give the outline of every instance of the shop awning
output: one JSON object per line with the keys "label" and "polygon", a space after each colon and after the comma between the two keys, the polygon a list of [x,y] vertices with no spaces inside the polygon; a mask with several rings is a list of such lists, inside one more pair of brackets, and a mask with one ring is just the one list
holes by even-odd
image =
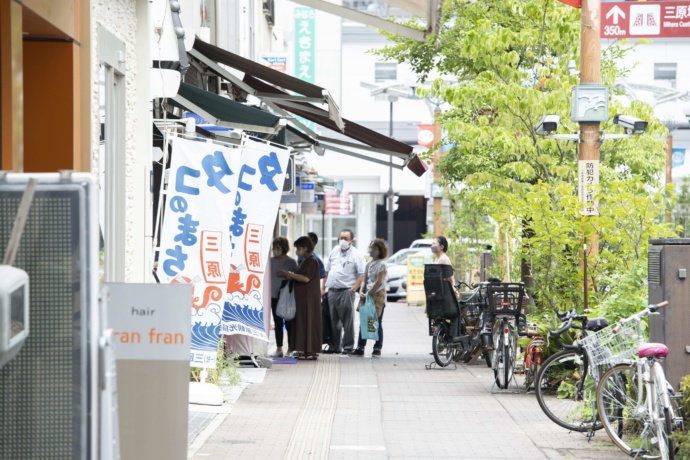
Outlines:
{"label": "shop awning", "polygon": [[194,113],[212,124],[261,133],[276,134],[285,126],[281,118],[257,108],[248,106],[202,89],[182,82],[176,97],[167,100],[169,104]]}
{"label": "shop awning", "polygon": [[395,34],[423,42],[429,34],[437,34],[440,26],[440,19],[444,0],[385,0],[387,4],[400,8],[421,19],[426,25],[426,30],[420,30],[354,9],[332,3],[326,0],[292,0],[298,4],[313,8],[356,22],[360,23]]}
{"label": "shop awning", "polygon": [[[312,144],[316,153],[323,154],[325,149],[399,169],[408,168],[420,177],[429,167],[416,156],[411,146],[393,139],[356,123],[341,118],[336,106],[326,90],[289,75],[282,73],[203,42],[197,39],[193,48],[189,53],[210,71],[228,82],[241,91],[259,98],[273,111],[286,119],[289,124],[296,128],[291,131],[290,136],[298,135],[303,145]],[[332,131],[341,132],[352,141],[341,140],[331,137],[318,135],[298,120],[296,116],[302,117]],[[243,75],[238,75],[219,65],[219,62],[240,71]],[[327,110],[313,104],[327,104]],[[385,159],[371,154],[383,154]],[[301,95],[291,94],[287,91],[297,92]],[[392,162],[387,156],[393,156]],[[322,97],[315,97],[320,93]]]}
{"label": "shop awning", "polygon": [[[429,167],[413,153],[413,147],[381,134],[364,126],[345,119],[343,133],[348,137],[357,142],[347,141],[322,135],[318,135],[290,116],[292,113],[331,130],[337,131],[337,127],[329,118],[325,111],[311,104],[305,103],[285,101],[273,101],[272,108],[288,118],[290,122],[305,132],[293,131],[300,134],[303,140],[311,139],[316,151],[327,149],[347,155],[400,169],[407,167],[420,177]],[[282,90],[245,75],[244,82],[265,94],[283,94]],[[403,162],[393,162],[375,157],[367,153],[360,153],[356,150],[394,156]]]}
{"label": "shop awning", "polygon": [[[220,75],[220,72],[229,73],[217,64],[222,64],[244,73],[243,77],[234,77],[232,83],[238,86],[247,93],[266,101],[280,98],[285,101],[309,102],[327,105],[328,116],[339,129],[343,130],[343,123],[338,106],[326,89],[273,69],[202,41],[196,37],[193,49],[188,52],[205,65],[212,71]],[[252,77],[283,88],[295,94],[284,93],[280,95],[270,94],[263,94],[250,86],[242,84],[242,80],[248,77]]]}

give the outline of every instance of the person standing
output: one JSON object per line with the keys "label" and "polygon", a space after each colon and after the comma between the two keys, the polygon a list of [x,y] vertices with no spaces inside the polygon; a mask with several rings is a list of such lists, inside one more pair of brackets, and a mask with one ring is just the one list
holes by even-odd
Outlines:
{"label": "person standing", "polygon": [[326,288],[328,292],[328,300],[330,316],[332,337],[328,349],[323,353],[341,353],[346,354],[353,351],[354,343],[354,299],[363,281],[365,265],[365,260],[362,254],[353,246],[354,234],[351,229],[345,229],[340,232],[339,239],[339,245],[331,251],[325,263],[326,275],[322,287],[322,295],[326,295]]}
{"label": "person standing", "polygon": [[295,282],[294,289],[296,307],[296,314],[290,332],[290,337],[294,337],[292,341],[292,346],[295,352],[299,352],[298,358],[305,359],[317,359],[318,355],[322,348],[321,296],[320,287],[319,265],[313,254],[313,243],[308,237],[302,236],[295,241],[294,245],[297,255],[304,258],[294,272],[281,270],[277,274]]}
{"label": "person standing", "polygon": [[[372,357],[380,357],[383,341],[382,317],[385,309],[386,293],[386,285],[387,267],[384,261],[388,256],[388,249],[384,240],[377,238],[370,243],[368,251],[372,260],[367,263],[365,270],[365,278],[359,293],[361,302],[365,300],[367,294],[371,296],[376,308],[379,326],[378,331],[378,340],[375,342]],[[362,338],[360,327],[357,349],[352,352],[350,356],[364,356],[364,351],[367,340]]]}
{"label": "person standing", "polygon": [[[325,268],[324,264],[322,260],[316,252],[316,249],[318,241],[319,240],[317,234],[313,232],[308,232],[307,236],[309,237],[312,242],[314,246],[314,252],[313,254],[319,264],[320,272],[320,278],[324,278],[326,274]],[[297,262],[301,263],[304,257],[298,257]]]}
{"label": "person standing", "polygon": [[[297,264],[295,260],[287,255],[289,251],[289,243],[287,239],[283,237],[278,237],[273,240],[272,244],[271,271],[271,304],[273,319],[275,327],[274,332],[275,333],[276,347],[275,357],[284,357],[283,351],[284,337],[283,326],[285,325],[288,332],[288,343],[290,344],[292,338],[289,329],[290,328],[289,321],[285,322],[276,312],[281,287],[287,279],[278,275],[278,271],[293,271],[297,268]],[[291,350],[290,345],[287,349]]]}

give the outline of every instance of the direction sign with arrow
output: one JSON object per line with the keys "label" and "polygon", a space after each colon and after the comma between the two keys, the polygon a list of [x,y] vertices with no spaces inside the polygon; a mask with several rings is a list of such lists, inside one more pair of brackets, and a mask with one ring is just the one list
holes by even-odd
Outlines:
{"label": "direction sign with arrow", "polygon": [[614,25],[618,24],[619,20],[619,17],[625,19],[626,17],[625,13],[621,9],[621,8],[616,5],[605,15],[606,19],[608,19],[612,17],[613,23]]}

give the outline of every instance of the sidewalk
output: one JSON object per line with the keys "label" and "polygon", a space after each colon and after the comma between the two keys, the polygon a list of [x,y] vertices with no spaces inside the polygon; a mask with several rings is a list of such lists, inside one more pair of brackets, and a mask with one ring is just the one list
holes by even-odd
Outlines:
{"label": "sidewalk", "polygon": [[421,458],[492,459],[621,459],[629,458],[611,443],[602,430],[589,443],[583,434],[567,432],[550,421],[542,412],[533,394],[498,393],[493,387],[493,372],[481,361],[476,365],[427,370],[424,365],[433,360],[423,308],[395,303],[387,305],[384,323],[385,341],[381,358],[370,358],[371,343],[364,358],[321,355],[318,361],[302,361],[293,365],[275,365],[267,371],[265,382],[247,387],[229,415],[217,423],[217,427],[192,458],[199,460],[247,458],[258,459],[354,459]]}

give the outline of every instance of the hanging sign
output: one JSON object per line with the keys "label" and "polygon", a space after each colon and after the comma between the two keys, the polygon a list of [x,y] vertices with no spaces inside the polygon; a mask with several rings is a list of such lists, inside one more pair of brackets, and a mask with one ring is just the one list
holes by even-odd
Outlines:
{"label": "hanging sign", "polygon": [[417,125],[417,143],[422,146],[428,149],[432,147],[434,143],[435,139],[434,128],[434,124],[423,124],[421,123]]}
{"label": "hanging sign", "polygon": [[234,196],[234,208],[230,219],[229,234],[232,252],[220,334],[240,334],[268,341],[264,318],[271,310],[270,298],[264,298],[264,285],[268,276],[269,281],[268,261],[276,218],[278,211],[289,153],[286,148],[254,140],[245,136],[241,142],[242,164],[238,174],[237,190]]}
{"label": "hanging sign", "polygon": [[229,235],[235,195],[242,166],[241,156],[238,150],[215,144],[175,138],[173,142],[173,149],[164,218],[161,230],[161,238],[157,272],[160,283],[188,284],[193,286],[193,298],[191,307],[191,345],[190,358],[192,367],[215,368],[224,297],[228,289],[228,274],[231,251]]}
{"label": "hanging sign", "polygon": [[686,150],[685,148],[673,148],[672,151],[672,167],[676,167],[684,165],[684,162]]}

